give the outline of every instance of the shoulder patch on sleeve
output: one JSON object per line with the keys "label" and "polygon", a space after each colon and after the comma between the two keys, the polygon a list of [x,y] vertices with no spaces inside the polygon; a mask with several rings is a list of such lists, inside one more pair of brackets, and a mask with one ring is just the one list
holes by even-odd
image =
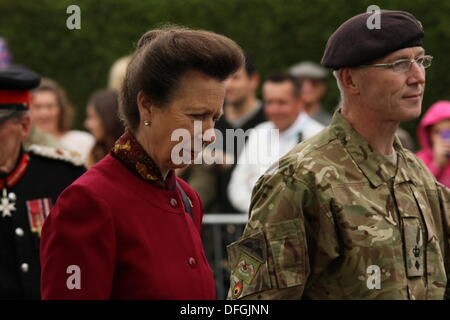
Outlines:
{"label": "shoulder patch on sleeve", "polygon": [[269,290],[273,288],[268,269],[268,249],[264,234],[261,230],[255,233],[231,244],[227,247],[230,272],[230,286],[228,294],[228,298],[233,299],[239,299],[247,296],[253,294]]}
{"label": "shoulder patch on sleeve", "polygon": [[27,151],[40,156],[47,158],[65,161],[71,163],[76,166],[84,165],[84,161],[81,156],[81,154],[75,151],[72,151],[44,146],[33,144],[27,148]]}

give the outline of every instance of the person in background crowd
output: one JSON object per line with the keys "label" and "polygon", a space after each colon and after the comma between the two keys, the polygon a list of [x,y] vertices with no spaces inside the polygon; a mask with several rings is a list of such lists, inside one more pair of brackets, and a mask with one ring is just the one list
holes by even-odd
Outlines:
{"label": "person in background crowd", "polygon": [[10,67],[12,63],[12,56],[7,43],[6,39],[0,37],[0,70],[4,70]]}
{"label": "person in background crowd", "polygon": [[[304,110],[304,104],[301,93],[301,84],[299,80],[286,73],[281,73],[268,76],[263,86],[264,110],[268,121],[262,123],[255,127],[246,144],[244,149],[239,158],[238,163],[232,175],[228,189],[228,194],[233,205],[242,213],[248,212],[252,190],[258,178],[281,157],[302,141],[310,138],[321,131],[325,127],[309,116]],[[271,130],[278,130],[279,136],[271,136]]]}
{"label": "person in background crowd", "polygon": [[237,130],[241,129],[243,133],[266,120],[263,103],[256,97],[256,92],[260,82],[260,78],[255,63],[251,57],[247,54],[245,58],[245,66],[241,68],[226,80],[226,92],[224,110],[223,116],[219,120],[216,125],[216,129],[221,133],[222,139],[217,138],[216,143],[223,147],[223,152],[227,155],[227,159],[231,159],[232,163],[225,166],[219,167],[218,174],[217,198],[218,204],[217,211],[221,213],[235,213],[239,211],[231,203],[227,191],[232,173],[236,166],[237,160],[244,145],[248,138],[247,134],[244,140],[237,138],[233,135],[228,138],[226,134],[227,129]]}
{"label": "person in background crowd", "polygon": [[[55,137],[43,131],[36,127],[37,126],[31,125],[31,131],[29,134],[27,139],[23,142],[23,146],[26,148],[34,144],[46,146],[56,148],[62,148],[62,146]],[[0,37],[0,70],[4,70],[10,67],[15,65],[12,64],[12,56],[9,49],[6,39]]]}
{"label": "person in background crowd", "polygon": [[87,117],[84,123],[85,127],[95,138],[95,143],[87,159],[86,167],[89,168],[105,157],[113,147],[115,142],[124,133],[124,127],[118,115],[118,95],[117,91],[110,89],[105,89],[95,92],[90,98],[87,107]]}
{"label": "person in background crowd", "polygon": [[131,56],[124,56],[115,61],[111,67],[109,72],[108,81],[108,88],[115,90],[118,92],[120,91],[122,84],[126,74],[126,70],[128,65],[131,60]]}
{"label": "person in background crowd", "polygon": [[39,87],[34,90],[32,94],[32,102],[30,110],[31,114],[32,124],[36,126],[43,131],[53,135],[65,149],[79,152],[82,158],[86,159],[95,142],[93,136],[86,132],[75,130],[70,130],[74,116],[74,110],[68,99],[64,89],[62,88],[53,80],[44,78]]}
{"label": "person in background crowd", "polygon": [[309,116],[323,125],[326,126],[331,122],[332,116],[329,112],[325,111],[322,106],[320,101],[325,95],[327,90],[327,86],[325,81],[328,75],[328,71],[320,65],[309,61],[305,61],[290,67],[288,73],[302,81],[302,90],[301,94],[305,105],[304,109]]}
{"label": "person in background crowd", "polygon": [[[203,147],[214,141],[214,135],[208,136],[222,112],[225,90],[224,81],[231,74],[237,71],[244,61],[243,53],[238,45],[228,38],[211,32],[175,27],[148,31],[138,40],[137,48],[130,62],[120,94],[120,114],[128,129],[118,140],[111,152],[62,193],[43,227],[41,247],[42,277],[42,295],[44,299],[215,299],[216,295],[213,275],[204,253],[200,232],[204,212],[198,194],[184,181],[176,177],[174,169],[185,167],[196,158]],[[67,265],[77,265],[80,270],[80,289],[67,287]],[[172,135],[177,130],[190,133],[187,140],[173,142]],[[202,133],[194,132],[194,121],[202,121]],[[172,154],[178,145],[182,154]]]}
{"label": "person in background crowd", "polygon": [[31,125],[30,133],[27,138],[24,142],[24,146],[27,150],[31,145],[38,145],[59,149],[66,149],[58,139],[54,136],[53,135],[42,130],[36,126],[35,125]]}
{"label": "person in background crowd", "polygon": [[40,278],[39,245],[42,226],[52,206],[62,191],[85,171],[81,159],[66,151],[41,146],[31,145],[28,150],[24,150],[23,143],[30,131],[30,117],[28,112],[30,101],[30,90],[38,86],[40,78],[37,74],[23,67],[11,66],[0,71],[0,229],[0,300],[9,299],[40,299]]}
{"label": "person in background crowd", "polygon": [[430,107],[421,120],[417,132],[418,140],[421,148],[417,155],[418,157],[422,159],[439,182],[450,188],[450,101],[438,101]]}

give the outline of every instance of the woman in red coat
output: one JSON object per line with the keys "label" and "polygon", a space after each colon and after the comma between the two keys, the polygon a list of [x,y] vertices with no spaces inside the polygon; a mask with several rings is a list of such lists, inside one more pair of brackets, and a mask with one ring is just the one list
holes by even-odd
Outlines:
{"label": "woman in red coat", "polygon": [[[174,169],[184,167],[197,156],[202,147],[213,141],[213,136],[206,134],[220,115],[224,97],[224,80],[241,66],[243,58],[240,48],[230,39],[210,32],[176,28],[149,31],[142,36],[128,68],[120,95],[121,101],[120,112],[127,129],[110,154],[77,180],[62,193],[44,225],[41,240],[41,260],[42,268],[41,291],[43,299],[215,299],[214,279],[203,250],[200,232],[203,209],[198,195],[183,181],[175,176]],[[194,129],[194,122],[201,123],[201,133]],[[180,136],[189,138],[179,142]]]}

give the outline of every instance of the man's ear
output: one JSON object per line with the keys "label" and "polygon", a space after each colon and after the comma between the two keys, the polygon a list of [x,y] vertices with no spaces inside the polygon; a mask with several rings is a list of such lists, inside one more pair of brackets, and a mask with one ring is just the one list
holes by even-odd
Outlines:
{"label": "man's ear", "polygon": [[29,114],[25,114],[18,119],[20,127],[21,127],[21,132],[20,136],[21,142],[25,141],[28,137],[31,131],[31,119]]}
{"label": "man's ear", "polygon": [[260,77],[259,73],[255,71],[250,77],[251,81],[252,88],[256,91],[260,83]]}
{"label": "man's ear", "polygon": [[137,96],[137,103],[139,111],[140,117],[141,122],[145,121],[152,122],[152,104],[150,100],[146,94],[142,91],[140,91]]}
{"label": "man's ear", "polygon": [[343,88],[349,93],[355,95],[359,95],[360,93],[359,80],[359,75],[355,69],[349,68],[344,68],[339,72],[339,76],[340,82]]}

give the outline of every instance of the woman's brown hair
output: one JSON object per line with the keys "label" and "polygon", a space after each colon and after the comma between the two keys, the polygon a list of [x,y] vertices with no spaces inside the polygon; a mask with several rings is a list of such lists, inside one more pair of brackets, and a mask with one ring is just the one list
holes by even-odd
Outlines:
{"label": "woman's brown hair", "polygon": [[104,136],[102,140],[97,140],[91,152],[88,162],[89,167],[96,163],[109,153],[115,142],[122,134],[124,130],[123,125],[118,116],[118,95],[116,91],[112,89],[103,89],[93,93],[89,100],[88,105],[92,106],[100,117],[104,132]]}
{"label": "woman's brown hair", "polygon": [[73,122],[75,114],[74,109],[66,94],[65,90],[55,81],[51,79],[47,78],[43,78],[38,88],[33,91],[35,93],[41,91],[50,91],[56,96],[57,102],[60,112],[58,119],[58,125],[57,123],[58,130],[62,133],[69,131],[72,127]]}
{"label": "woman's brown hair", "polygon": [[181,77],[188,71],[199,71],[212,78],[222,81],[235,72],[243,65],[244,57],[242,50],[234,41],[222,35],[207,31],[176,27],[167,27],[162,29],[148,31],[138,40],[137,48],[128,66],[120,96],[120,115],[126,126],[134,133],[138,127],[140,119],[137,101],[138,92],[143,91],[157,106],[164,107],[169,103],[179,86]]}

